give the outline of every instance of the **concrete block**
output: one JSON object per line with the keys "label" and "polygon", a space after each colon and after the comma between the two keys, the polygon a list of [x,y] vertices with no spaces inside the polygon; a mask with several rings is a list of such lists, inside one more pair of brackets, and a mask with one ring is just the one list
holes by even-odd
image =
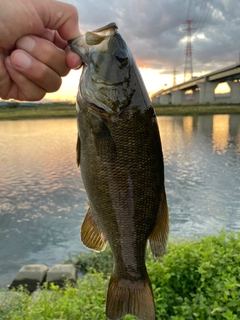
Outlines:
{"label": "concrete block", "polygon": [[10,286],[10,290],[12,288],[16,288],[20,285],[26,286],[27,289],[31,292],[32,292],[37,289],[37,287],[43,283],[45,281],[48,268],[47,266],[41,264],[38,264],[34,265],[27,265],[22,267],[18,272]]}
{"label": "concrete block", "polygon": [[75,282],[76,284],[77,276],[77,271],[73,264],[57,264],[48,270],[47,275],[46,281],[49,283],[53,283],[62,287],[65,284],[66,280],[67,280],[74,284]]}

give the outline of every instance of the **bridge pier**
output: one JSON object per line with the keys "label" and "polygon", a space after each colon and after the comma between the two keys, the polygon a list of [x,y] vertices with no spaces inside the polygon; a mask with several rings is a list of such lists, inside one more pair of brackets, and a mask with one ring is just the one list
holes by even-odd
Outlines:
{"label": "bridge pier", "polygon": [[171,97],[170,94],[165,94],[167,95],[161,95],[160,98],[160,104],[165,105],[166,105],[170,104],[171,100],[170,102]]}
{"label": "bridge pier", "polygon": [[231,98],[231,103],[239,103],[240,99],[240,82],[228,81],[227,82],[231,90],[231,94],[230,92]]}
{"label": "bridge pier", "polygon": [[152,103],[152,104],[156,105],[155,104],[157,105],[160,104],[160,97],[162,96],[155,96],[154,98],[153,96]]}
{"label": "bridge pier", "polygon": [[178,105],[182,104],[183,100],[183,96],[184,92],[180,90],[173,90],[175,91],[171,91],[172,100],[172,104],[174,105]]}
{"label": "bridge pier", "polygon": [[210,103],[214,103],[215,97],[214,91],[215,89],[218,84],[218,82],[198,82],[197,84],[200,89],[199,98],[199,103],[201,104]]}

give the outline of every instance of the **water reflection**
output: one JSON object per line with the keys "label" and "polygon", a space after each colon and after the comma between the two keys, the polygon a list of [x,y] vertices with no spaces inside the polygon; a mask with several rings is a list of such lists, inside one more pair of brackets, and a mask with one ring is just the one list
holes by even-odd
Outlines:
{"label": "water reflection", "polygon": [[[79,228],[85,212],[86,195],[76,166],[75,145],[77,132],[75,120],[15,121],[5,121],[0,123],[0,143],[1,147],[0,158],[0,246],[1,257],[0,269],[2,269],[1,263],[9,262],[13,266],[27,262],[34,263],[38,261],[50,264],[66,259],[68,251],[79,251],[81,247],[79,240]],[[0,272],[0,284],[6,279],[9,268],[4,270],[6,274]]]}
{"label": "water reflection", "polygon": [[236,139],[236,144],[237,150],[240,154],[240,129],[239,131]]}
{"label": "water reflection", "polygon": [[[12,277],[22,265],[30,263],[44,263],[50,266],[63,260],[67,257],[68,252],[77,252],[85,250],[79,240],[79,228],[86,211],[86,196],[80,174],[76,168],[75,144],[77,132],[75,119],[62,119],[60,120],[8,121],[0,122],[0,250],[1,254],[0,267],[0,287],[10,282]],[[227,116],[177,117],[158,117],[162,140],[165,163],[166,188],[169,206],[171,229],[171,237],[190,237],[215,233],[221,229],[240,231],[240,115],[235,115]]]}
{"label": "water reflection", "polygon": [[166,186],[170,212],[171,228],[171,234],[175,237],[191,237],[195,235],[211,234],[216,232],[221,229],[240,231],[240,157],[238,137],[240,128],[240,115],[224,116],[220,116],[182,117],[162,117],[158,119],[161,130],[163,149],[165,160],[165,166]]}
{"label": "water reflection", "polygon": [[193,117],[189,116],[187,116],[183,118],[183,130],[185,135],[190,139],[192,137],[193,125]]}
{"label": "water reflection", "polygon": [[219,153],[225,153],[227,148],[229,137],[229,115],[214,115],[213,118],[213,131],[212,135],[213,147],[213,151]]}

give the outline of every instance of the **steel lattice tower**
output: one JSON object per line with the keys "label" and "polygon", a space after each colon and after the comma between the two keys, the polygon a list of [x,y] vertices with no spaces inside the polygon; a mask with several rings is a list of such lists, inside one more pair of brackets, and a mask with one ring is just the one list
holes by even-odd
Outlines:
{"label": "steel lattice tower", "polygon": [[185,59],[184,78],[184,82],[188,80],[188,74],[190,79],[192,79],[193,75],[192,56],[192,45],[191,41],[192,35],[192,30],[194,30],[192,27],[192,23],[194,23],[192,19],[187,19],[185,22],[186,25],[187,23],[187,28],[184,30],[187,31],[187,43],[185,55]]}

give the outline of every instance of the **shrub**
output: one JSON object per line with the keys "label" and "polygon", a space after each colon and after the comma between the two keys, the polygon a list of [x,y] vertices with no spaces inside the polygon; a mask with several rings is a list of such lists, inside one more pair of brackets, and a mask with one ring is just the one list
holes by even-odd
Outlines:
{"label": "shrub", "polygon": [[105,276],[110,275],[111,271],[113,267],[113,258],[112,253],[109,246],[107,246],[105,250],[103,252],[99,253],[94,252],[86,253],[80,253],[74,256],[69,255],[69,256],[68,260],[64,261],[64,263],[69,263],[74,264],[77,269],[82,273],[93,272],[99,272],[104,274]]}
{"label": "shrub", "polygon": [[240,233],[236,234],[232,233],[226,234],[222,233],[217,237],[213,236],[204,238],[198,242],[194,242],[186,241],[178,245],[175,244],[171,245],[168,252],[160,263],[154,263],[152,258],[147,262],[149,275],[152,282],[157,311],[157,319],[164,319],[185,320],[196,319],[202,320],[211,319],[240,319]]}
{"label": "shrub", "polygon": [[[174,243],[169,245],[167,254],[160,260],[154,260],[149,253],[147,261],[147,266],[153,289],[156,305],[157,319],[166,320],[235,320],[240,318],[240,233],[221,233],[218,237],[214,236],[204,238],[198,241],[185,241],[178,244]],[[45,289],[33,298],[21,288],[19,299],[13,299],[11,304],[1,305],[0,312],[0,318],[4,320],[92,320],[105,319],[105,303],[109,274],[113,262],[109,248],[106,253],[81,255],[74,258],[76,265],[88,272],[83,279],[78,281],[78,285],[74,287],[68,285],[63,290],[53,284],[50,291]],[[131,316],[126,316],[125,320],[135,319]],[[99,272],[102,268],[105,274]],[[98,272],[94,271],[93,266]]]}
{"label": "shrub", "polygon": [[7,107],[11,109],[14,109],[20,107],[20,104],[17,102],[11,102],[7,104]]}
{"label": "shrub", "polygon": [[[168,253],[160,260],[155,260],[148,252],[147,265],[148,271],[152,284],[156,306],[158,319],[171,319],[178,320],[197,319],[201,320],[220,319],[230,319],[228,320],[240,319],[240,233],[222,233],[217,236],[211,236],[205,237],[198,241],[183,241],[179,243],[174,242],[168,246]],[[112,266],[112,256],[109,248],[105,253],[97,254],[95,253],[79,255],[76,259],[78,268],[79,266],[83,272],[83,264],[86,271],[90,272],[94,269],[109,276]]]}
{"label": "shrub", "polygon": [[18,300],[9,307],[0,309],[0,318],[4,320],[51,320],[64,320],[88,320],[92,319],[101,320],[105,317],[104,312],[105,294],[107,287],[107,281],[103,278],[102,274],[89,274],[82,280],[78,280],[78,286],[75,287],[68,285],[63,289],[61,289],[57,286],[52,284],[49,290],[45,289],[34,294],[32,298],[30,296],[22,287],[18,292],[22,292]]}

